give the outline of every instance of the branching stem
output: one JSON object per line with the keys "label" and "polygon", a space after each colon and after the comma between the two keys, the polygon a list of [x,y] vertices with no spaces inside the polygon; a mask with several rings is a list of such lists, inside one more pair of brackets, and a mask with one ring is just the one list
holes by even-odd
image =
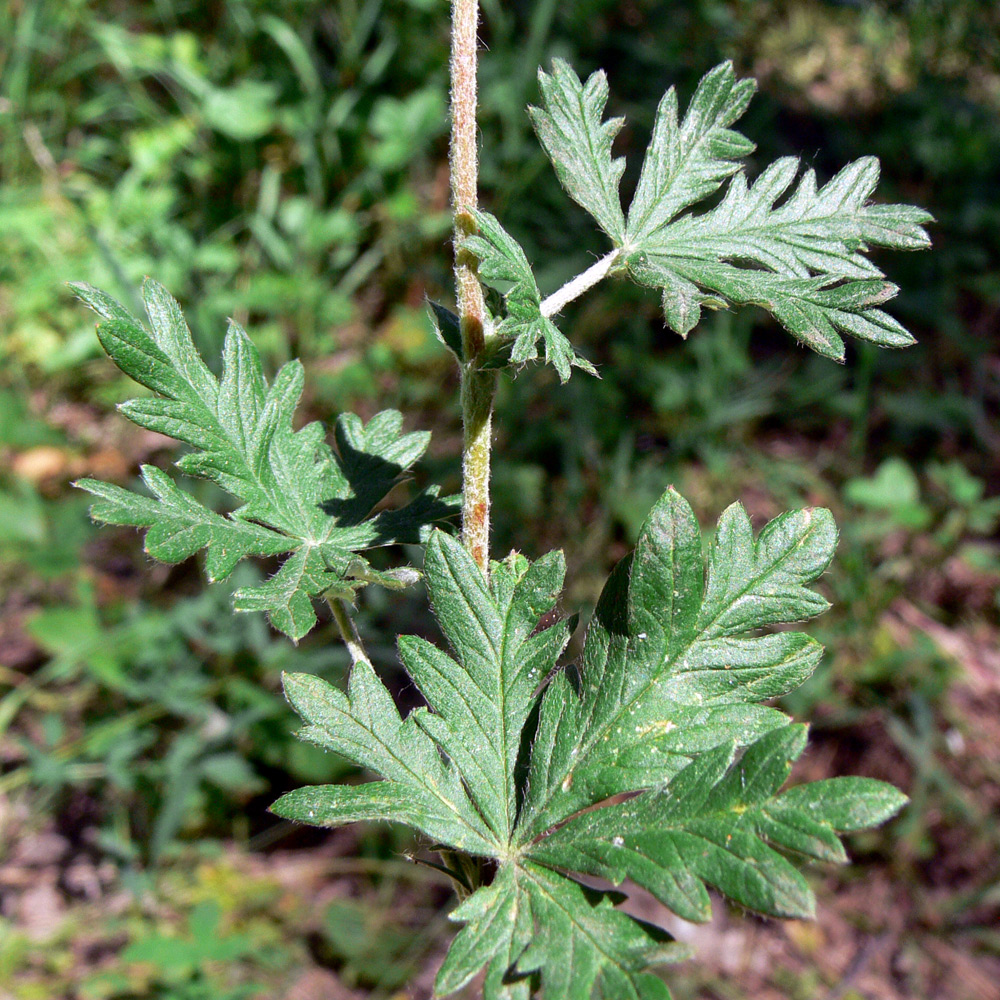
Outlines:
{"label": "branching stem", "polygon": [[463,542],[483,572],[487,572],[489,556],[489,488],[492,415],[497,375],[477,370],[475,362],[485,345],[486,331],[486,313],[482,289],[478,281],[475,257],[460,249],[462,240],[475,232],[474,210],[478,204],[477,100],[477,50],[478,0],[452,0],[451,103],[452,119],[450,161],[454,224],[456,290],[463,345],[461,398],[463,419],[463,503],[462,522]]}
{"label": "branching stem", "polygon": [[616,249],[599,260],[586,270],[575,277],[542,301],[541,310],[542,315],[549,318],[559,313],[565,306],[601,281],[620,260],[621,251]]}

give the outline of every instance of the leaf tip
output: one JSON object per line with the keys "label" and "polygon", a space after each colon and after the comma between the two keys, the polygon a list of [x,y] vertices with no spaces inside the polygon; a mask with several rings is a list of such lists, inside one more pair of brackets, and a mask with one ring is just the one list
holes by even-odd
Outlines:
{"label": "leaf tip", "polygon": [[297,697],[308,692],[308,683],[310,675],[299,672],[282,671],[281,680],[283,691],[287,700],[294,706]]}
{"label": "leaf tip", "polygon": [[877,805],[873,804],[865,820],[866,824],[869,828],[879,826],[887,822],[894,817],[909,804],[910,798],[902,791],[889,783],[879,781],[878,785],[879,799]]}

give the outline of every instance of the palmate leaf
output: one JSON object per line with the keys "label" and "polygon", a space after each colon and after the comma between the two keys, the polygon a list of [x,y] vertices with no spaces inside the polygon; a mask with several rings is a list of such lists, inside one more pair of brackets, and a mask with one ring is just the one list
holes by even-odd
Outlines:
{"label": "palmate leaf", "polygon": [[85,284],[70,287],[103,318],[97,336],[120,370],[158,394],[124,403],[119,409],[135,423],[192,446],[176,464],[182,472],[214,481],[238,501],[238,509],[223,517],[184,493],[161,471],[146,465],[142,474],[153,498],[85,478],[77,484],[99,498],[91,513],[103,522],[147,528],[146,551],[164,562],[178,562],[205,548],[207,576],[212,580],[224,579],[244,556],[291,554],[274,577],[259,587],[242,589],[235,596],[236,610],[266,610],[273,625],[297,641],[316,623],[311,599],[331,591],[345,596],[371,581],[404,586],[415,574],[376,574],[357,553],[368,548],[419,539],[433,523],[454,511],[454,500],[440,500],[433,488],[422,493],[407,507],[370,514],[427,447],[429,434],[402,432],[402,417],[393,410],[378,414],[365,425],[354,414],[341,415],[336,424],[336,453],[328,446],[318,422],[295,431],[292,420],[303,388],[303,369],[297,361],[285,365],[268,385],[257,350],[240,326],[231,323],[224,345],[222,379],[217,379],[199,356],[178,305],[159,284],[147,280],[143,290],[149,329],[110,297]]}
{"label": "palmate leaf", "polygon": [[[674,331],[685,337],[699,322],[702,309],[752,304],[765,308],[800,341],[825,356],[843,360],[843,332],[886,348],[912,344],[913,336],[879,308],[899,291],[865,255],[870,248],[923,249],[930,243],[924,227],[933,217],[915,206],[870,204],[879,176],[879,162],[872,156],[853,162],[820,188],[813,170],[807,170],[792,191],[800,161],[788,156],[767,167],[750,186],[740,164],[755,148],[752,142],[731,127],[745,111],[756,88],[753,80],[738,80],[730,62],[719,65],[701,80],[682,119],[673,87],[661,101],[633,200],[624,224],[617,190],[624,160],[611,158],[611,144],[623,120],[600,121],[608,95],[605,74],[597,71],[583,83],[565,63],[556,61],[552,75],[540,74],[544,108],[531,110],[537,133],[568,193],[592,214],[614,243],[619,257],[606,273],[627,274],[641,284],[662,289],[665,320]],[[721,204],[703,213],[689,211],[731,179]]]}
{"label": "palmate leaf", "polygon": [[399,640],[400,659],[428,704],[403,718],[367,663],[356,665],[346,697],[316,678],[287,678],[288,696],[307,723],[303,736],[370,769],[382,779],[355,786],[321,786],[291,792],[273,807],[284,817],[329,827],[364,819],[405,822],[447,849],[460,849],[493,861],[496,875],[456,908],[452,918],[462,924],[438,974],[435,991],[443,996],[464,986],[485,966],[485,1000],[620,998],[667,998],[666,986],[652,969],[683,957],[670,936],[615,909],[623,897],[586,888],[572,873],[641,884],[685,919],[707,920],[709,886],[744,906],[773,916],[810,916],[815,903],[808,884],[789,858],[795,856],[837,863],[847,860],[838,834],[882,823],[899,809],[906,798],[882,781],[841,777],[780,791],[805,744],[806,730],[763,702],[790,691],[809,676],[822,654],[817,642],[796,631],[759,632],[816,615],[828,606],[809,586],[826,570],[837,539],[829,512],[807,509],[780,515],[755,536],[739,504],[722,514],[706,567],[699,527],[687,502],[669,489],[646,520],[633,553],[613,571],[589,627],[578,669],[557,667],[573,622],[551,622],[565,570],[560,552],[531,563],[519,555],[492,565],[488,580],[457,541],[437,532],[428,543],[424,571],[434,611],[451,652],[411,635]]}

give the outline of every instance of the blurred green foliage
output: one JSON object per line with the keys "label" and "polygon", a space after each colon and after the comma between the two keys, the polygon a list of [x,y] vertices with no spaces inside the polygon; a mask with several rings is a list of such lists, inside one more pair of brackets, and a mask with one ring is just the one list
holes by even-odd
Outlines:
{"label": "blurred green foliage", "polygon": [[33,612],[25,628],[48,659],[44,666],[0,700],[0,729],[6,729],[24,703],[44,702],[32,737],[17,733],[12,765],[0,779],[0,792],[31,784],[38,810],[53,808],[77,785],[86,784],[97,798],[110,805],[98,834],[102,849],[135,868],[160,861],[185,829],[214,828],[245,836],[247,829],[240,808],[259,795],[268,796],[271,770],[309,780],[329,780],[339,769],[336,760],[290,738],[294,728],[276,684],[282,669],[304,666],[311,672],[338,678],[347,661],[344,652],[331,644],[296,649],[270,632],[260,617],[231,615],[230,589],[259,582],[259,574],[249,568],[233,575],[229,588],[212,588],[161,609],[143,602],[121,608],[116,621],[96,604],[93,588],[83,583],[69,601]]}

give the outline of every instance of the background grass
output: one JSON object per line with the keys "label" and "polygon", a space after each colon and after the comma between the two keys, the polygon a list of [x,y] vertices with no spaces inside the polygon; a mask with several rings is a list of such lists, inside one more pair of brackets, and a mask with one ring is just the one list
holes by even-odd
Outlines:
{"label": "background grass", "polygon": [[[0,8],[0,895],[0,997],[99,999],[426,995],[445,935],[447,894],[434,875],[401,859],[416,846],[398,831],[354,829],[332,836],[277,825],[265,808],[283,789],[343,775],[343,765],[293,740],[296,725],[278,692],[285,666],[341,677],[347,661],[326,625],[295,650],[257,618],[227,613],[232,582],[205,590],[195,565],[151,566],[132,532],[94,529],[69,481],[84,474],[129,483],[140,461],[175,461],[170,443],[115,416],[123,379],[100,354],[90,316],[65,292],[65,280],[87,280],[134,304],[143,274],[154,275],[182,301],[202,350],[217,357],[228,315],[248,327],[271,369],[296,354],[307,364],[307,409],[318,418],[395,406],[435,437],[420,476],[457,488],[459,439],[455,373],[424,312],[425,295],[449,303],[446,5],[438,0],[14,0]],[[830,648],[820,671],[787,705],[815,725],[810,774],[865,773],[897,781],[914,803],[890,829],[855,840],[856,866],[840,876],[817,870],[824,915],[813,930],[719,918],[677,986],[678,997],[990,997],[1000,973],[1000,659],[997,655],[1000,497],[1000,12],[974,0],[716,0],[484,3],[482,80],[483,201],[522,243],[548,291],[603,252],[600,235],[561,192],[526,120],[537,65],[561,55],[582,71],[608,69],[613,112],[629,119],[618,145],[636,170],[660,94],[673,82],[686,98],[702,73],[725,57],[762,83],[744,130],[760,144],[755,166],[791,152],[829,178],[845,161],[874,152],[884,163],[879,197],[926,205],[936,216],[934,252],[884,261],[903,292],[894,311],[921,340],[904,353],[853,345],[843,368],[806,353],[754,311],[710,315],[685,345],[663,328],[655,296],[610,284],[567,310],[564,328],[604,377],[577,376],[564,388],[541,369],[501,384],[496,450],[495,552],[565,547],[571,571],[564,609],[587,613],[611,564],[627,551],[649,506],[669,482],[689,496],[706,524],[739,496],[758,522],[790,505],[828,504],[844,530],[837,563],[824,582],[835,607],[813,630]],[[391,636],[432,630],[418,593],[401,602],[373,590],[359,610],[376,662],[407,703]]]}

